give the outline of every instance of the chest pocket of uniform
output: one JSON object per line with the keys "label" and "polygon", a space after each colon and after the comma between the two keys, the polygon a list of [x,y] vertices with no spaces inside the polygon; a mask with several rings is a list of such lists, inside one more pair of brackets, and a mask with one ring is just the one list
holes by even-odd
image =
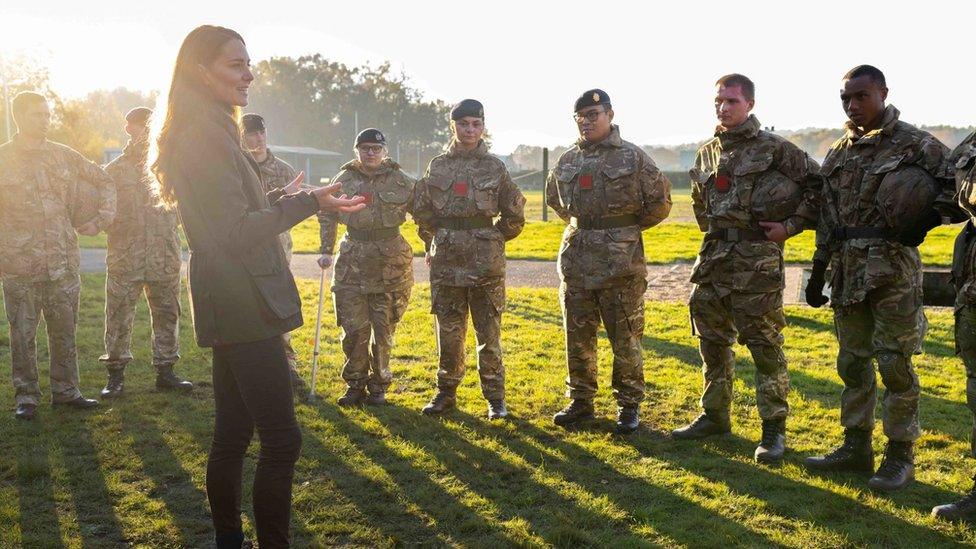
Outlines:
{"label": "chest pocket of uniform", "polygon": [[864,171],[865,175],[861,182],[858,203],[862,211],[866,211],[870,209],[875,205],[880,185],[886,175],[891,172],[900,167],[909,155],[908,153],[904,153],[877,159],[870,165],[866,167]]}
{"label": "chest pocket of uniform", "polygon": [[431,202],[436,210],[442,210],[447,206],[450,201],[453,190],[452,187],[454,182],[452,178],[444,176],[434,176],[432,175],[428,181],[429,190]]}
{"label": "chest pocket of uniform", "polygon": [[384,226],[390,227],[401,224],[404,220],[407,207],[407,203],[411,195],[411,190],[401,179],[397,178],[393,181],[387,182],[377,194],[381,203],[382,210],[381,215]]}
{"label": "chest pocket of uniform", "polygon": [[498,213],[498,197],[500,185],[500,178],[496,175],[484,175],[474,182],[474,198],[477,209],[483,213],[493,217]]}
{"label": "chest pocket of uniform", "polygon": [[573,182],[579,172],[579,168],[571,164],[566,164],[561,166],[557,166],[553,171],[553,175],[555,179],[560,203],[564,208],[569,209],[575,204]]}
{"label": "chest pocket of uniform", "polygon": [[604,180],[604,199],[608,213],[627,213],[635,211],[640,207],[639,183],[636,178],[637,164],[634,159],[627,159],[623,163],[607,166],[601,170]]}
{"label": "chest pocket of uniform", "polygon": [[770,169],[773,163],[773,157],[772,153],[766,153],[764,154],[756,155],[739,163],[733,167],[732,172],[734,176],[734,185],[741,205],[747,209],[751,207],[752,195],[758,176],[762,173]]}

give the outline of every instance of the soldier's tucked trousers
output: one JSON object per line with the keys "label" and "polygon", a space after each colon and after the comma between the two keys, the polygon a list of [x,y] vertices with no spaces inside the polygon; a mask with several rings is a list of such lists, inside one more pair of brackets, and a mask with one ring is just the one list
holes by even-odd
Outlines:
{"label": "soldier's tucked trousers", "polygon": [[106,282],[105,331],[104,339],[105,353],[99,360],[112,370],[122,370],[133,358],[131,348],[132,332],[137,302],[144,293],[149,304],[152,327],[152,354],[153,366],[158,368],[175,364],[179,358],[180,275],[161,281],[133,281],[109,275]]}
{"label": "soldier's tucked trousers", "polygon": [[[291,370],[297,373],[298,363],[297,355],[291,343],[291,333],[287,332],[282,335],[283,344],[287,361]],[[290,266],[292,255],[293,244],[290,232],[280,233],[279,238],[285,253],[286,259],[286,264]]]}
{"label": "soldier's tucked trousers", "polygon": [[408,287],[403,290],[384,293],[363,293],[356,289],[334,289],[334,301],[336,320],[342,331],[340,338],[345,356],[342,372],[342,378],[350,388],[365,389],[374,394],[385,392],[393,379],[389,364],[395,330],[406,309],[412,288]]}
{"label": "soldier's tucked trousers", "polygon": [[475,329],[477,349],[477,365],[484,397],[491,400],[505,398],[505,376],[500,342],[501,316],[505,302],[505,292],[504,281],[480,286],[460,287],[437,285],[432,286],[431,312],[436,315],[438,329],[437,334],[440,352],[437,376],[439,389],[454,389],[461,381],[465,372],[464,355],[464,345],[467,329],[467,320],[469,312]]}
{"label": "soldier's tucked trousers", "polygon": [[919,436],[918,407],[920,390],[918,378],[912,366],[911,357],[920,344],[921,290],[907,282],[890,284],[871,290],[862,302],[834,309],[834,317],[839,347],[837,370],[845,385],[841,398],[841,422],[844,427],[865,430],[873,430],[875,405],[877,400],[877,380],[872,359],[876,360],[885,388],[882,401],[884,434],[892,441],[915,441]]}
{"label": "soldier's tucked trousers", "polygon": [[11,278],[4,280],[3,291],[7,318],[9,323],[13,381],[17,404],[38,404],[41,395],[38,380],[36,349],[36,334],[40,316],[44,317],[47,328],[50,359],[50,376],[53,401],[65,401],[74,399],[81,395],[78,388],[79,380],[75,334],[80,292],[80,278],[76,273],[56,280],[40,282],[21,281]]}
{"label": "soldier's tucked trousers", "polygon": [[598,388],[597,373],[597,332],[602,319],[613,352],[612,385],[614,397],[620,406],[638,405],[644,398],[644,378],[642,358],[642,340],[644,328],[644,294],[646,287],[646,279],[636,278],[627,283],[609,288],[590,290],[562,283],[560,287],[560,298],[564,321],[568,370],[567,393],[571,399],[593,399]]}
{"label": "soldier's tucked trousers", "polygon": [[966,388],[967,404],[974,417],[974,425],[971,437],[971,454],[976,458],[976,307],[968,305],[956,312],[955,331],[955,337],[956,349],[964,364],[966,372]]}
{"label": "soldier's tucked trousers", "polygon": [[756,365],[755,379],[757,408],[763,420],[785,418],[789,412],[787,397],[789,389],[789,378],[785,356],[782,350],[783,338],[782,331],[786,324],[782,303],[782,291],[750,293],[733,290],[722,297],[712,284],[700,284],[694,288],[690,301],[691,318],[698,336],[703,365],[704,388],[701,400],[702,408],[727,415],[732,402],[734,374],[734,355],[732,346],[736,340],[748,347]]}

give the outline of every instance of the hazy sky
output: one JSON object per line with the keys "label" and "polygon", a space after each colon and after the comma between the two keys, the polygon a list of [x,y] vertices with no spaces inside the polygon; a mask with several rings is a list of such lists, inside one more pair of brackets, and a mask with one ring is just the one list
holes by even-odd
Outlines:
{"label": "hazy sky", "polygon": [[757,115],[765,125],[794,129],[811,126],[838,126],[845,120],[838,98],[840,76],[855,64],[870,63],[884,70],[893,102],[907,121],[920,124],[976,125],[976,104],[972,100],[976,73],[972,69],[973,24],[976,3],[929,0],[925,2],[761,1],[586,2],[568,1],[421,2],[389,1],[302,2],[287,0],[260,3],[213,0],[153,2],[1,1],[0,55],[26,51],[49,65],[55,90],[73,97],[94,89],[122,86],[146,90],[163,88],[181,39],[197,24],[212,23],[231,27],[243,34],[253,59],[319,52],[329,58],[349,64],[391,62],[429,97],[453,102],[469,96],[483,100],[497,153],[508,153],[518,142],[545,145],[568,144],[576,138],[571,112],[574,99],[587,88],[601,87],[610,94],[624,138],[641,144],[690,142],[705,138],[713,132],[713,81],[726,72],[743,72],[757,82]]}

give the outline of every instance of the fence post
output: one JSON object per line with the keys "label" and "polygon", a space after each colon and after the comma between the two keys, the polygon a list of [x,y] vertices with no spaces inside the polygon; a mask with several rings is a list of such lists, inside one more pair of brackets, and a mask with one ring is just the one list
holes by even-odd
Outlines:
{"label": "fence post", "polygon": [[546,201],[546,184],[548,173],[548,162],[549,152],[546,146],[543,150],[543,160],[542,158],[543,165],[542,169],[543,191],[542,218],[543,222],[548,221],[548,207]]}

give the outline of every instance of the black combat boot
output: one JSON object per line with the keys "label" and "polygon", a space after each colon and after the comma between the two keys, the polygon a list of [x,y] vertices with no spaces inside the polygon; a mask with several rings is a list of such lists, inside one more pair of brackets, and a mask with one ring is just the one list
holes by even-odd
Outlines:
{"label": "black combat boot", "polygon": [[685,426],[672,431],[672,437],[676,439],[688,440],[695,439],[699,439],[714,435],[725,434],[731,432],[731,425],[728,411],[706,410],[698,416],[693,422]]}
{"label": "black combat boot", "polygon": [[122,395],[124,387],[124,368],[108,368],[108,379],[105,387],[102,389],[100,394],[104,398],[114,398]]}
{"label": "black combat boot", "polygon": [[620,434],[629,434],[635,432],[639,425],[639,405],[618,406],[618,413],[615,428],[615,433]]}
{"label": "black combat boot", "polygon": [[422,413],[426,415],[438,415],[453,409],[456,405],[456,389],[439,388],[437,393],[427,405],[422,409]]}
{"label": "black combat boot", "polygon": [[337,399],[337,403],[339,406],[346,407],[356,406],[362,404],[365,400],[367,396],[365,389],[360,388],[348,387],[344,395]]}
{"label": "black combat boot", "polygon": [[871,441],[871,432],[857,429],[845,429],[845,438],[843,444],[824,456],[813,456],[805,458],[803,463],[809,469],[821,471],[838,471],[847,470],[865,473],[871,473],[874,468],[874,456]]}
{"label": "black combat boot", "polygon": [[37,406],[35,404],[27,403],[22,403],[17,405],[15,413],[15,418],[22,420],[31,420],[35,419]]}
{"label": "black combat boot", "polygon": [[387,400],[385,395],[385,391],[370,391],[365,398],[363,402],[368,405],[375,406],[383,405],[387,404]]}
{"label": "black combat boot", "polygon": [[565,408],[555,414],[553,418],[554,425],[563,426],[568,426],[583,421],[593,419],[594,415],[594,409],[592,400],[586,399],[573,399]]}
{"label": "black combat boot", "polygon": [[889,492],[898,490],[904,487],[914,480],[914,458],[912,441],[888,441],[882,462],[876,473],[868,481],[869,488]]}
{"label": "black combat boot", "polygon": [[488,408],[487,417],[489,420],[504,419],[509,415],[503,398],[501,399],[490,399],[488,402]]}
{"label": "black combat boot", "polygon": [[973,488],[963,497],[960,500],[953,503],[941,505],[933,508],[931,514],[933,517],[955,522],[959,522],[976,523],[976,481]]}
{"label": "black combat boot", "polygon": [[160,365],[156,367],[157,373],[155,383],[156,388],[162,390],[174,390],[184,392],[190,392],[194,388],[192,383],[175,375],[173,369],[173,365]]}
{"label": "black combat boot", "polygon": [[769,464],[781,462],[784,454],[786,441],[785,418],[762,420],[762,436],[759,446],[755,449],[754,457],[757,462]]}

